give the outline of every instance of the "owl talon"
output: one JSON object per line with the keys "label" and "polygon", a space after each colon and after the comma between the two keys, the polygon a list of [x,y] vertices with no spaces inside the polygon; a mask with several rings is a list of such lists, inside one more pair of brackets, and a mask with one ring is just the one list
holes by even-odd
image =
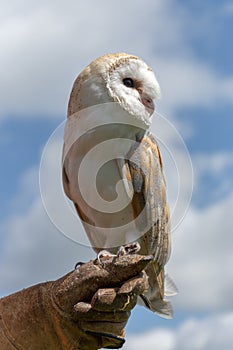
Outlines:
{"label": "owl talon", "polygon": [[97,258],[97,260],[99,264],[103,264],[103,261],[102,263],[101,258],[112,257],[113,257],[117,256],[111,253],[106,250],[102,250],[98,253]]}
{"label": "owl talon", "polygon": [[128,244],[124,246],[121,246],[118,251],[117,254],[118,257],[121,256],[128,254],[135,254],[139,252],[141,248],[139,243],[138,242],[135,242]]}
{"label": "owl talon", "polygon": [[117,257],[122,256],[127,254],[124,246],[122,246],[118,249],[117,256]]}
{"label": "owl talon", "polygon": [[74,267],[75,271],[77,269],[84,264],[86,263],[80,261],[75,264],[75,269]]}

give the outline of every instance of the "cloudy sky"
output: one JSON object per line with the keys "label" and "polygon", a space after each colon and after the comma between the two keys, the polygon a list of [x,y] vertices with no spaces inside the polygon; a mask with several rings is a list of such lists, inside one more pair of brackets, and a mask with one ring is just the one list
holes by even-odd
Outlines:
{"label": "cloudy sky", "polygon": [[[73,81],[80,71],[93,59],[105,53],[124,51],[139,55],[154,68],[162,89],[162,99],[157,104],[157,111],[167,120],[154,116],[153,131],[160,139],[164,157],[169,193],[173,214],[173,225],[178,227],[172,232],[173,250],[167,269],[179,288],[179,293],[173,300],[175,315],[174,320],[163,320],[141,307],[136,307],[128,324],[126,350],[139,348],[167,350],[221,350],[231,350],[233,342],[233,303],[232,299],[233,277],[233,241],[232,237],[233,217],[233,145],[232,138],[233,86],[232,45],[233,23],[233,0],[199,0],[157,0],[137,1],[127,0],[117,3],[109,0],[63,1],[1,1],[0,24],[0,89],[0,152],[2,160],[0,190],[0,295],[3,296],[35,283],[56,278],[72,269],[77,260],[87,260],[95,256],[90,248],[76,243],[60,232],[50,220],[42,203],[39,185],[39,169],[42,153],[48,140],[55,129],[65,120],[68,98]],[[55,199],[57,175],[59,171],[61,140],[51,138],[46,150],[45,165],[50,176],[48,183]],[[193,194],[189,209],[184,215],[193,184]],[[185,149],[177,135],[181,135],[187,147],[188,154]],[[188,153],[192,161],[194,182],[192,176]],[[81,235],[84,229],[76,222]],[[58,204],[54,201],[55,218]],[[174,169],[169,152],[176,164]]]}

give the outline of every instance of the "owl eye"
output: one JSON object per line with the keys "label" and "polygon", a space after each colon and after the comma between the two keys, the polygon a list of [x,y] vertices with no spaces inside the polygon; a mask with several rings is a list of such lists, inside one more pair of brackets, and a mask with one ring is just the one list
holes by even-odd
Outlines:
{"label": "owl eye", "polygon": [[123,80],[123,84],[127,87],[132,88],[134,88],[134,82],[132,78],[124,78]]}

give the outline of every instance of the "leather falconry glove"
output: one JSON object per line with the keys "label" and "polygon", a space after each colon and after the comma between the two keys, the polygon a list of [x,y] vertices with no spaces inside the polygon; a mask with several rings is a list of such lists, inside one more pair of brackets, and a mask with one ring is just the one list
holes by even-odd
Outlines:
{"label": "leather falconry glove", "polygon": [[82,265],[78,268],[57,280],[39,284],[28,288],[4,298],[0,299],[0,350],[7,350],[63,350],[93,350],[103,348],[114,349],[121,348],[125,342],[124,335],[124,329],[130,315],[130,311],[135,305],[137,301],[137,296],[143,294],[148,287],[148,281],[144,269],[152,260],[153,256],[129,255],[119,256],[104,256],[100,259],[93,260]]}

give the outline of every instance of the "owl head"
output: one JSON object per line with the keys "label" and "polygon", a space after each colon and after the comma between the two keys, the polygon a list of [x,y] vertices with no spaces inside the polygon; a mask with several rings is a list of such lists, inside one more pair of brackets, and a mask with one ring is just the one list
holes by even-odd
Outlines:
{"label": "owl head", "polygon": [[151,122],[151,117],[154,111],[154,99],[159,98],[160,94],[160,88],[156,78],[151,68],[143,61],[139,57],[124,53],[108,54],[97,59],[87,66],[81,73],[75,81],[71,93],[68,108],[68,117],[83,109],[94,105],[111,102],[117,102],[129,115],[142,121],[149,126]]}

